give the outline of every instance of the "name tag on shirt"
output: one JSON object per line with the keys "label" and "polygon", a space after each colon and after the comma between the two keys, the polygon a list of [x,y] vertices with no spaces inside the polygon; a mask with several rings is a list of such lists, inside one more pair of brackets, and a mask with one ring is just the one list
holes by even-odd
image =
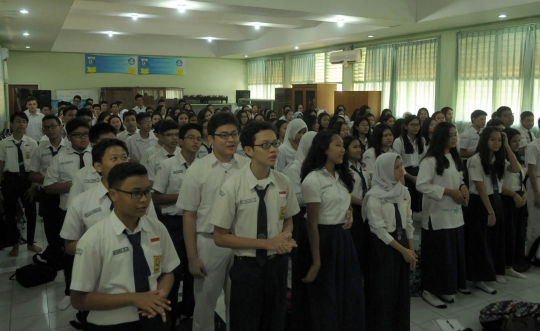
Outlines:
{"label": "name tag on shirt", "polygon": [[113,255],[117,255],[122,253],[127,252],[129,251],[129,247],[126,247],[118,249],[114,251],[113,250]]}
{"label": "name tag on shirt", "polygon": [[85,178],[84,183],[95,183],[101,181],[101,179],[97,178],[93,179],[86,179]]}
{"label": "name tag on shirt", "polygon": [[246,204],[256,202],[257,200],[256,198],[252,198],[252,199],[241,200],[240,203],[241,204]]}
{"label": "name tag on shirt", "polygon": [[70,161],[61,162],[60,165],[64,165],[71,164],[74,162],[72,160]]}
{"label": "name tag on shirt", "polygon": [[179,174],[185,172],[182,170],[177,170],[172,172],[174,173],[172,174]]}
{"label": "name tag on shirt", "polygon": [[103,208],[100,207],[96,208],[84,214],[84,217],[87,218],[92,215],[94,214],[102,211],[102,209]]}

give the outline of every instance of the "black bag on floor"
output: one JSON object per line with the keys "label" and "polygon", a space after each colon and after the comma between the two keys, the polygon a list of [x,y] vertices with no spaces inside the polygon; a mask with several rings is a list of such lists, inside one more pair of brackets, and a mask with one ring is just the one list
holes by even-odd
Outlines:
{"label": "black bag on floor", "polygon": [[34,263],[25,266],[17,269],[15,273],[10,278],[11,281],[15,278],[20,285],[26,288],[32,287],[44,284],[53,281],[55,278],[57,273],[55,269],[47,264],[47,263],[39,260],[38,257],[42,254],[34,254],[33,259]]}
{"label": "black bag on floor", "polygon": [[536,303],[531,303],[513,300],[506,301],[502,301],[490,304],[481,310],[479,320],[486,331],[491,331],[507,330],[501,328],[507,321],[512,320],[518,323],[519,320],[530,317],[535,318],[540,317],[540,304]]}
{"label": "black bag on floor", "polygon": [[509,319],[505,321],[501,327],[500,331],[536,331],[540,330],[540,322],[538,318],[530,317],[521,318]]}

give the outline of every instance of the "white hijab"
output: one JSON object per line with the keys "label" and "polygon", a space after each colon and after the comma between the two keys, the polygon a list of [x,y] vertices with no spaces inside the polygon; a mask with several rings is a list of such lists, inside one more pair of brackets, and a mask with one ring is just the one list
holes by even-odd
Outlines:
{"label": "white hijab", "polygon": [[294,151],[295,151],[289,140],[290,139],[294,139],[298,133],[300,131],[305,128],[307,131],[307,126],[305,122],[301,119],[294,119],[288,123],[288,125],[285,136],[284,142],[282,146],[280,146],[280,151],[282,148]]}
{"label": "white hijab", "polygon": [[[402,202],[408,190],[405,186],[402,185],[400,181],[395,179],[394,174],[394,168],[395,160],[400,156],[396,153],[388,152],[380,155],[376,160],[375,165],[375,169],[372,181],[371,182],[372,187],[366,194],[362,203],[365,206],[370,196],[372,196],[390,201],[392,203]],[[363,219],[367,219],[366,208],[362,208],[362,215]]]}
{"label": "white hijab", "polygon": [[312,142],[317,132],[313,131],[310,131],[303,135],[300,141],[295,158],[295,163],[299,163],[300,165],[301,166],[307,156],[307,155],[312,144]]}
{"label": "white hijab", "polygon": [[317,111],[317,119],[319,115],[323,113],[327,113],[325,109],[320,109],[322,110]]}

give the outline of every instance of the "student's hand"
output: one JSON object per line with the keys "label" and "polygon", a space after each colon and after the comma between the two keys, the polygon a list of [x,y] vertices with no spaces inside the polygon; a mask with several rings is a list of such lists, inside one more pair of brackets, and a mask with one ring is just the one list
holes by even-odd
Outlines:
{"label": "student's hand", "polygon": [[188,259],[189,263],[189,272],[196,278],[204,278],[207,274],[207,272],[203,262],[198,258],[194,259]]}
{"label": "student's hand", "polygon": [[24,196],[27,201],[33,201],[33,199],[35,195],[36,187],[35,185],[31,185],[29,189],[26,191]]}
{"label": "student's hand", "polygon": [[354,220],[353,219],[353,214],[352,210],[347,210],[346,215],[346,222],[343,226],[343,229],[350,229],[352,225]]}
{"label": "student's hand", "polygon": [[465,201],[464,194],[459,190],[450,190],[450,196],[456,204],[463,205],[465,205]]}
{"label": "student's hand", "polygon": [[161,290],[154,291],[145,292],[137,293],[133,293],[133,305],[140,309],[144,317],[146,312],[148,318],[152,318],[158,315],[158,314],[162,316],[163,321],[166,322],[166,314],[165,310],[171,311],[169,304],[171,302],[159,294],[163,291]]}
{"label": "student's hand", "polygon": [[417,176],[411,176],[410,180],[414,183],[416,183],[417,179]]}
{"label": "student's hand", "polygon": [[417,260],[417,258],[416,254],[413,250],[409,249],[405,249],[402,253],[402,255],[405,261],[411,265],[411,270],[413,270],[415,268]]}
{"label": "student's hand", "polygon": [[516,208],[520,208],[524,205],[522,197],[518,194],[516,193],[513,197],[514,203],[515,201]]}
{"label": "student's hand", "polygon": [[316,278],[318,274],[320,267],[320,265],[312,264],[306,275],[302,280],[305,283],[309,283],[313,282]]}
{"label": "student's hand", "polygon": [[466,185],[462,185],[460,189],[460,190],[463,195],[465,202],[464,206],[468,206],[468,204],[470,196],[469,191]]}
{"label": "student's hand", "polygon": [[288,231],[285,231],[270,239],[266,241],[266,244],[267,250],[276,251],[280,254],[284,254],[289,252],[280,252],[284,247],[291,246],[290,248],[297,247],[297,246],[296,242],[292,238],[292,233]]}
{"label": "student's hand", "polygon": [[506,147],[510,148],[508,140],[506,133],[501,131],[500,134],[501,132],[502,139],[505,147]]}
{"label": "student's hand", "polygon": [[283,244],[278,245],[278,251],[277,249],[278,254],[286,254],[291,252],[293,248],[297,247],[296,241],[295,240],[291,238],[289,243]]}
{"label": "student's hand", "polygon": [[492,215],[488,215],[488,226],[491,227],[495,225],[496,223],[496,217],[494,212]]}

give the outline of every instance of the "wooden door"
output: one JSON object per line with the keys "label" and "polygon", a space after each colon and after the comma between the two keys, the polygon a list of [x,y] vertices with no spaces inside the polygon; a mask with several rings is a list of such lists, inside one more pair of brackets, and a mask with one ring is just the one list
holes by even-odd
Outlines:
{"label": "wooden door", "polygon": [[21,111],[26,110],[26,98],[32,95],[30,90],[37,90],[39,89],[38,85],[14,85],[10,84],[8,87],[9,111],[9,115],[13,114],[16,111]]}

